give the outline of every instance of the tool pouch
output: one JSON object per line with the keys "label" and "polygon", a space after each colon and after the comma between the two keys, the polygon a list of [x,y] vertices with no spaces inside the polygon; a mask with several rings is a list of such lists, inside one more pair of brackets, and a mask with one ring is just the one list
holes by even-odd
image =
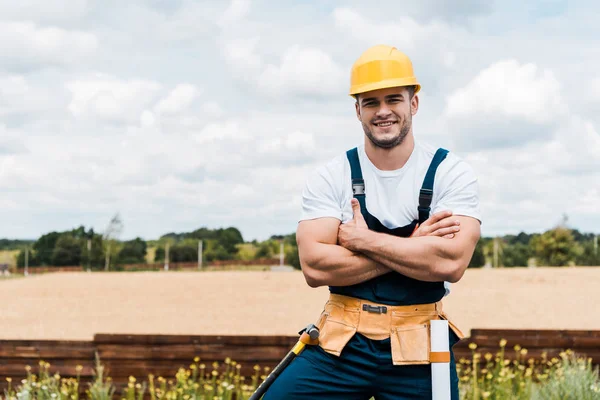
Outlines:
{"label": "tool pouch", "polygon": [[328,353],[339,356],[345,346],[357,331],[359,314],[358,310],[346,307],[342,304],[334,301],[329,300],[326,304],[316,325],[319,329],[319,346]]}

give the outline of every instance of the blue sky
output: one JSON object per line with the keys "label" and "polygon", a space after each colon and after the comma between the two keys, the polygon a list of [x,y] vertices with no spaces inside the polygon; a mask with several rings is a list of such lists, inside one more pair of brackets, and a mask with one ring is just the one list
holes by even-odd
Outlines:
{"label": "blue sky", "polygon": [[572,226],[585,232],[600,232],[600,55],[598,19],[600,7],[589,2],[543,1],[533,2],[468,0],[449,3],[431,0],[416,2],[378,1],[376,7],[361,1],[196,1],[136,0],[127,2],[88,0],[0,0],[0,233],[0,237],[35,238],[48,231],[70,229],[82,224],[102,232],[117,211],[125,222],[121,238],[156,238],[165,232],[236,226],[248,241],[294,231],[300,211],[300,194],[308,172],[363,140],[347,90],[351,64],[369,45],[388,43],[408,53],[422,86],[420,111],[414,120],[414,137],[450,149],[471,163],[479,176],[485,235],[543,231],[557,224],[565,212]]}

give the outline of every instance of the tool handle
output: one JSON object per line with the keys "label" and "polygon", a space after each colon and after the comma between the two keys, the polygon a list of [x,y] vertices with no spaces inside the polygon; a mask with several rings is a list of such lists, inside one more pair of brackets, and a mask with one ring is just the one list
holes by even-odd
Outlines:
{"label": "tool handle", "polygon": [[290,351],[284,358],[272,371],[266,379],[259,385],[257,389],[248,400],[259,400],[266,392],[271,385],[280,374],[289,364],[296,356],[296,352]]}

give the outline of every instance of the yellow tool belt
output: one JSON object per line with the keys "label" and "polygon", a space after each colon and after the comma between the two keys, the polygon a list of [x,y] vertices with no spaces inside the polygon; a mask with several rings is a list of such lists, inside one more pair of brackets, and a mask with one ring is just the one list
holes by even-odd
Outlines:
{"label": "yellow tool belt", "polygon": [[[430,327],[429,321],[442,319],[447,320],[450,327],[461,340],[466,336],[452,323],[442,309],[442,302],[405,306],[391,306],[335,294],[331,294],[316,325],[319,329],[319,346],[328,353],[339,356],[345,346],[355,333],[360,333],[371,339],[378,340],[390,338],[391,344],[392,360],[394,365],[428,364],[441,361],[438,354],[430,353]],[[442,359],[448,356],[442,354]]]}

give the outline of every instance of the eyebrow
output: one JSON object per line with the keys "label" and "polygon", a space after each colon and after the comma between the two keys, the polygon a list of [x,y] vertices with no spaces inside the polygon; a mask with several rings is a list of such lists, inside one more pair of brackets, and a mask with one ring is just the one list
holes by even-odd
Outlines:
{"label": "eyebrow", "polygon": [[[399,98],[403,98],[404,97],[403,94],[393,94],[385,96],[385,99],[388,100]],[[362,100],[362,102],[363,104],[368,102],[371,101],[377,101],[378,99],[374,97],[370,97],[372,98],[366,98]]]}

